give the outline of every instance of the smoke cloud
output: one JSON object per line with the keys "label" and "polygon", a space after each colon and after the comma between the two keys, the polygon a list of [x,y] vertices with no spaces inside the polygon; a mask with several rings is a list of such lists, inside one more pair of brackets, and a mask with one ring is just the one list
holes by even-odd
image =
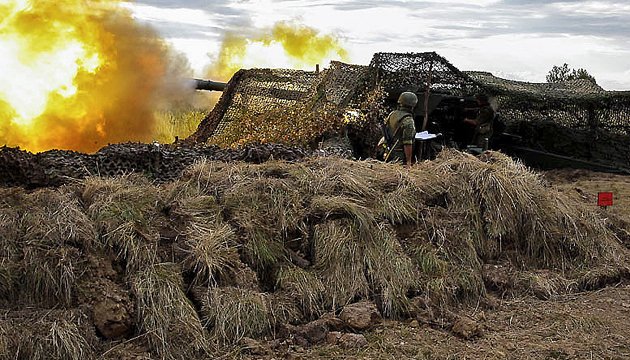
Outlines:
{"label": "smoke cloud", "polygon": [[0,74],[0,144],[20,147],[33,151],[42,151],[55,148],[92,152],[109,143],[132,141],[150,142],[154,123],[154,111],[162,102],[185,97],[193,91],[183,79],[190,77],[192,72],[185,58],[172,52],[167,45],[152,29],[137,23],[121,1],[109,0],[76,0],[48,1],[10,0],[6,5],[0,5],[0,67],[4,68]]}
{"label": "smoke cloud", "polygon": [[343,47],[339,38],[331,34],[321,34],[315,29],[302,25],[289,22],[279,22],[269,29],[263,29],[253,35],[247,36],[231,32],[226,32],[218,54],[214,57],[214,61],[206,69],[207,77],[223,81],[229,80],[233,74],[241,68],[260,67],[286,67],[302,69],[314,69],[315,64],[324,64],[332,60],[348,61],[348,53]]}

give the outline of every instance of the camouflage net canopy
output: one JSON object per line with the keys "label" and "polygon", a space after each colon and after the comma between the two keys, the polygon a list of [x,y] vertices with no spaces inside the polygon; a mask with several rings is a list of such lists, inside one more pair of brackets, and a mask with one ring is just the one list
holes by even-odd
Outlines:
{"label": "camouflage net canopy", "polygon": [[[220,100],[209,115],[203,120],[195,134],[189,138],[197,142],[205,142],[214,137],[221,137],[229,129],[238,133],[232,140],[249,136],[247,124],[260,117],[277,125],[290,124],[295,128],[303,127],[304,119],[312,116],[317,119],[317,126],[309,135],[316,139],[330,130],[337,130],[343,125],[361,125],[375,121],[384,115],[387,109],[385,102],[388,96],[405,91],[421,92],[429,86],[431,90],[460,95],[475,93],[481,88],[476,83],[442,57],[433,52],[412,54],[376,53],[369,66],[347,64],[333,61],[328,69],[321,72],[312,72],[277,69],[260,69],[242,70],[236,73],[228,84]],[[294,137],[287,139],[288,143],[297,145],[304,142]],[[219,145],[231,145],[224,141]]]}
{"label": "camouflage net canopy", "polygon": [[[598,162],[612,157],[601,153],[627,152],[630,135],[630,92],[605,91],[594,83],[584,80],[555,83],[531,83],[500,79],[487,72],[462,72],[435,52],[420,53],[376,53],[368,66],[332,62],[329,68],[321,72],[261,69],[241,70],[231,79],[221,99],[190,139],[202,143],[208,142],[224,146],[242,145],[251,142],[277,142],[295,145],[317,145],[323,135],[342,129],[350,129],[350,137],[356,146],[373,146],[380,135],[377,124],[395,104],[396,96],[403,91],[439,93],[458,96],[469,96],[482,91],[493,97],[502,119],[508,127],[509,132],[523,137],[527,146],[563,155],[574,156]],[[573,149],[577,146],[592,147],[592,137],[611,145],[604,149],[586,150],[586,154],[575,154]],[[612,162],[630,168],[630,158],[617,156]],[[544,140],[542,134],[550,139],[567,138],[567,146],[561,148],[553,141]]]}
{"label": "camouflage net canopy", "polygon": [[597,129],[630,136],[630,92],[606,91],[596,84],[584,79],[555,83],[529,83],[502,79],[485,72],[466,72],[467,75],[483,86],[484,90],[497,98],[501,114],[510,124],[522,121],[535,122],[549,121],[559,125],[575,129]]}
{"label": "camouflage net canopy", "polygon": [[339,62],[332,62],[330,68],[320,72],[314,72],[280,69],[261,69],[241,70],[235,74],[227,85],[221,98],[212,111],[201,123],[197,131],[190,139],[198,143],[204,143],[214,136],[215,144],[223,146],[241,145],[253,142],[277,142],[295,145],[312,145],[312,141],[317,140],[324,132],[338,130],[347,124],[343,111],[351,101],[359,101],[363,98],[356,94],[362,94],[366,87],[364,84],[369,77],[369,67],[357,65],[350,65]]}

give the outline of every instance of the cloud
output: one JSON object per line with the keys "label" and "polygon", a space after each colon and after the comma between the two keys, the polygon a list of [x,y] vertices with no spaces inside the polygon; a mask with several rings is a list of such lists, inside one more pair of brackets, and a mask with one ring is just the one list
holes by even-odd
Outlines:
{"label": "cloud", "polygon": [[[457,57],[466,58],[479,53],[472,45],[489,49],[497,58],[506,59],[504,68],[488,62],[480,56],[474,69],[485,70],[489,67],[507,74],[534,74],[539,67],[537,79],[543,79],[550,61],[569,62],[573,59],[562,55],[576,53],[592,62],[580,66],[589,69],[609,65],[618,71],[628,69],[619,70],[620,56],[630,51],[630,5],[627,1],[613,0],[586,1],[570,0],[421,0],[417,1],[399,0],[260,0],[256,1],[232,0],[193,0],[184,2],[173,0],[138,0],[134,6],[146,6],[168,10],[166,17],[146,19],[168,38],[210,40],[218,45],[223,34],[228,31],[244,34],[253,34],[278,21],[293,20],[328,33],[333,33],[345,40],[353,61],[360,58],[364,63],[371,53],[382,51],[435,51],[453,54]],[[548,48],[548,54],[531,57],[532,64],[525,64],[528,69],[518,69],[523,52],[540,53],[540,46],[536,44],[554,44],[555,48]],[[173,16],[174,12],[187,10],[199,11],[203,16],[199,22]],[[630,89],[630,79],[619,75],[625,87]],[[606,72],[605,77],[615,79],[614,74]],[[501,44],[491,44],[497,39],[502,39]],[[598,60],[595,53],[606,54]],[[619,88],[619,81],[615,81],[614,88]]]}

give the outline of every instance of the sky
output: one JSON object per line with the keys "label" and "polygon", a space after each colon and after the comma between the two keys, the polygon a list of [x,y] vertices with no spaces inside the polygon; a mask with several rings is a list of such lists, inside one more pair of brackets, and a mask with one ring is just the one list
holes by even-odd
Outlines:
{"label": "sky", "polygon": [[[546,75],[553,66],[568,63],[571,68],[584,68],[597,79],[599,85],[608,90],[630,90],[630,0],[574,1],[510,0],[291,0],[137,0],[130,6],[136,19],[152,26],[176,49],[185,54],[197,76],[203,75],[203,68],[215,60],[225,34],[232,33],[248,36],[264,31],[280,21],[286,21],[315,29],[322,34],[333,34],[348,53],[347,63],[368,64],[375,52],[414,52],[435,51],[461,70],[487,71],[502,78],[533,82],[544,82]],[[283,67],[284,63],[279,60],[277,64]]]}

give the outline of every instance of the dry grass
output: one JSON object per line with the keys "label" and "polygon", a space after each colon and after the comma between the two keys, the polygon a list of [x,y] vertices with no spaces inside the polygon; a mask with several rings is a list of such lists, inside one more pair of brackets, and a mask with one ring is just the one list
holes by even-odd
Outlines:
{"label": "dry grass", "polygon": [[137,332],[144,334],[153,351],[164,359],[196,358],[207,351],[207,343],[201,322],[193,305],[184,292],[184,286],[180,267],[172,263],[162,263],[148,266],[134,277],[132,281],[132,290],[136,297]]}
{"label": "dry grass", "polygon": [[191,107],[172,110],[157,111],[155,114],[155,122],[153,132],[153,140],[167,144],[175,141],[175,137],[179,137],[179,139],[184,139],[186,138],[196,131],[199,124],[207,114],[205,110],[196,109]]}
{"label": "dry grass", "polygon": [[0,320],[0,345],[5,343],[4,358],[9,359],[31,359],[35,360],[54,359],[67,359],[71,360],[96,359],[93,343],[96,339],[94,332],[90,328],[85,315],[72,311],[48,311],[46,312],[22,313],[12,313],[9,319],[5,313],[5,319]]}
{"label": "dry grass", "polygon": [[3,297],[8,299],[18,295],[30,302],[38,303],[49,306],[72,306],[74,299],[75,287],[81,273],[84,261],[81,254],[92,249],[96,241],[97,235],[94,225],[82,210],[77,197],[68,188],[39,190],[31,193],[21,193],[15,190],[4,198],[0,208],[0,219],[4,219],[0,228],[0,241],[4,250],[0,274]]}
{"label": "dry grass", "polygon": [[236,343],[244,337],[259,337],[271,333],[273,319],[268,305],[268,301],[265,295],[255,291],[230,287],[208,288],[202,301],[202,313],[205,326],[210,332],[214,339],[220,342]]}
{"label": "dry grass", "polygon": [[17,284],[17,271],[15,263],[8,259],[2,258],[0,261],[0,299],[9,299],[13,293],[15,289],[14,288]]}
{"label": "dry grass", "polygon": [[[36,191],[0,190],[0,299],[11,306],[27,300],[44,307],[74,307],[78,297],[74,285],[93,269],[85,269],[88,256],[100,257],[100,262],[125,266],[102,275],[131,289],[136,300],[136,331],[149,344],[152,354],[165,358],[193,358],[206,355],[210,338],[221,344],[233,344],[243,338],[271,335],[279,323],[300,323],[365,298],[375,301],[386,318],[406,317],[413,310],[414,296],[422,297],[426,306],[448,307],[462,302],[475,303],[487,294],[483,274],[485,264],[504,264],[512,273],[505,293],[532,294],[542,298],[602,286],[629,275],[630,263],[627,252],[596,213],[546,185],[538,175],[498,153],[488,153],[480,158],[445,150],[435,161],[422,163],[408,170],[395,165],[374,162],[316,158],[293,164],[273,161],[258,165],[238,163],[201,162],[188,169],[179,181],[159,187],[136,175],[107,179],[90,178],[66,188]],[[78,356],[68,337],[75,331],[65,322],[54,326],[56,347],[66,349],[66,359]],[[196,310],[186,291],[203,288]],[[41,355],[45,348],[34,348],[29,354]],[[108,258],[115,253],[118,261]]]}
{"label": "dry grass", "polygon": [[325,289],[324,285],[319,277],[314,273],[292,265],[288,265],[280,268],[277,275],[277,288],[283,290],[290,295],[299,306],[303,315],[307,318],[317,317],[320,313],[322,308]]}
{"label": "dry grass", "polygon": [[245,235],[244,244],[245,257],[249,265],[260,271],[267,271],[285,259],[284,246],[284,241],[290,233],[299,232],[305,215],[305,211],[300,193],[286,179],[261,178],[259,174],[251,174],[253,175],[240,178],[223,196],[223,202],[232,222],[236,223]]}
{"label": "dry grass", "polygon": [[118,257],[126,261],[127,273],[132,273],[148,265],[158,262],[157,249],[159,234],[156,228],[160,206],[160,189],[149,183],[147,179],[137,176],[123,176],[123,177],[103,179],[97,178],[90,178],[85,180],[82,194],[82,198],[89,215],[98,226],[106,245],[112,248],[118,253]]}
{"label": "dry grass", "polygon": [[87,250],[96,245],[97,237],[97,231],[92,221],[86,214],[80,203],[80,199],[76,196],[74,187],[67,187],[58,189],[42,189],[28,195],[28,205],[30,209],[26,212],[24,220],[25,230],[24,236],[26,241],[43,241],[52,245],[68,245]]}
{"label": "dry grass", "polygon": [[21,286],[20,290],[27,299],[52,306],[59,305],[68,307],[73,304],[76,284],[80,275],[80,268],[85,260],[81,258],[81,254],[76,248],[66,247],[39,248],[31,245],[24,248],[24,257],[21,267]]}
{"label": "dry grass", "polygon": [[313,246],[315,250],[315,269],[325,288],[324,297],[326,308],[337,308],[352,302],[359,298],[366,298],[369,293],[369,283],[365,275],[362,246],[356,239],[357,235],[353,229],[352,222],[348,220],[333,220],[315,226],[313,240]]}
{"label": "dry grass", "polygon": [[213,226],[192,223],[186,235],[184,251],[188,254],[183,261],[184,268],[194,274],[193,285],[208,285],[215,286],[221,278],[225,279],[232,274],[240,261],[236,246],[236,239],[235,234],[231,227],[227,224],[217,224]]}
{"label": "dry grass", "polygon": [[580,206],[563,195],[545,186],[538,175],[499,153],[489,153],[481,160],[468,155],[451,151],[442,153],[439,159],[428,167],[437,171],[452,172],[455,176],[449,178],[455,181],[450,187],[455,191],[448,191],[453,207],[467,213],[468,218],[478,227],[481,238],[476,241],[477,249],[485,261],[500,258],[509,252],[516,256],[513,262],[530,266],[557,267],[566,270],[570,268],[591,265],[604,258],[619,259],[614,250],[616,247],[611,235],[593,213]]}

